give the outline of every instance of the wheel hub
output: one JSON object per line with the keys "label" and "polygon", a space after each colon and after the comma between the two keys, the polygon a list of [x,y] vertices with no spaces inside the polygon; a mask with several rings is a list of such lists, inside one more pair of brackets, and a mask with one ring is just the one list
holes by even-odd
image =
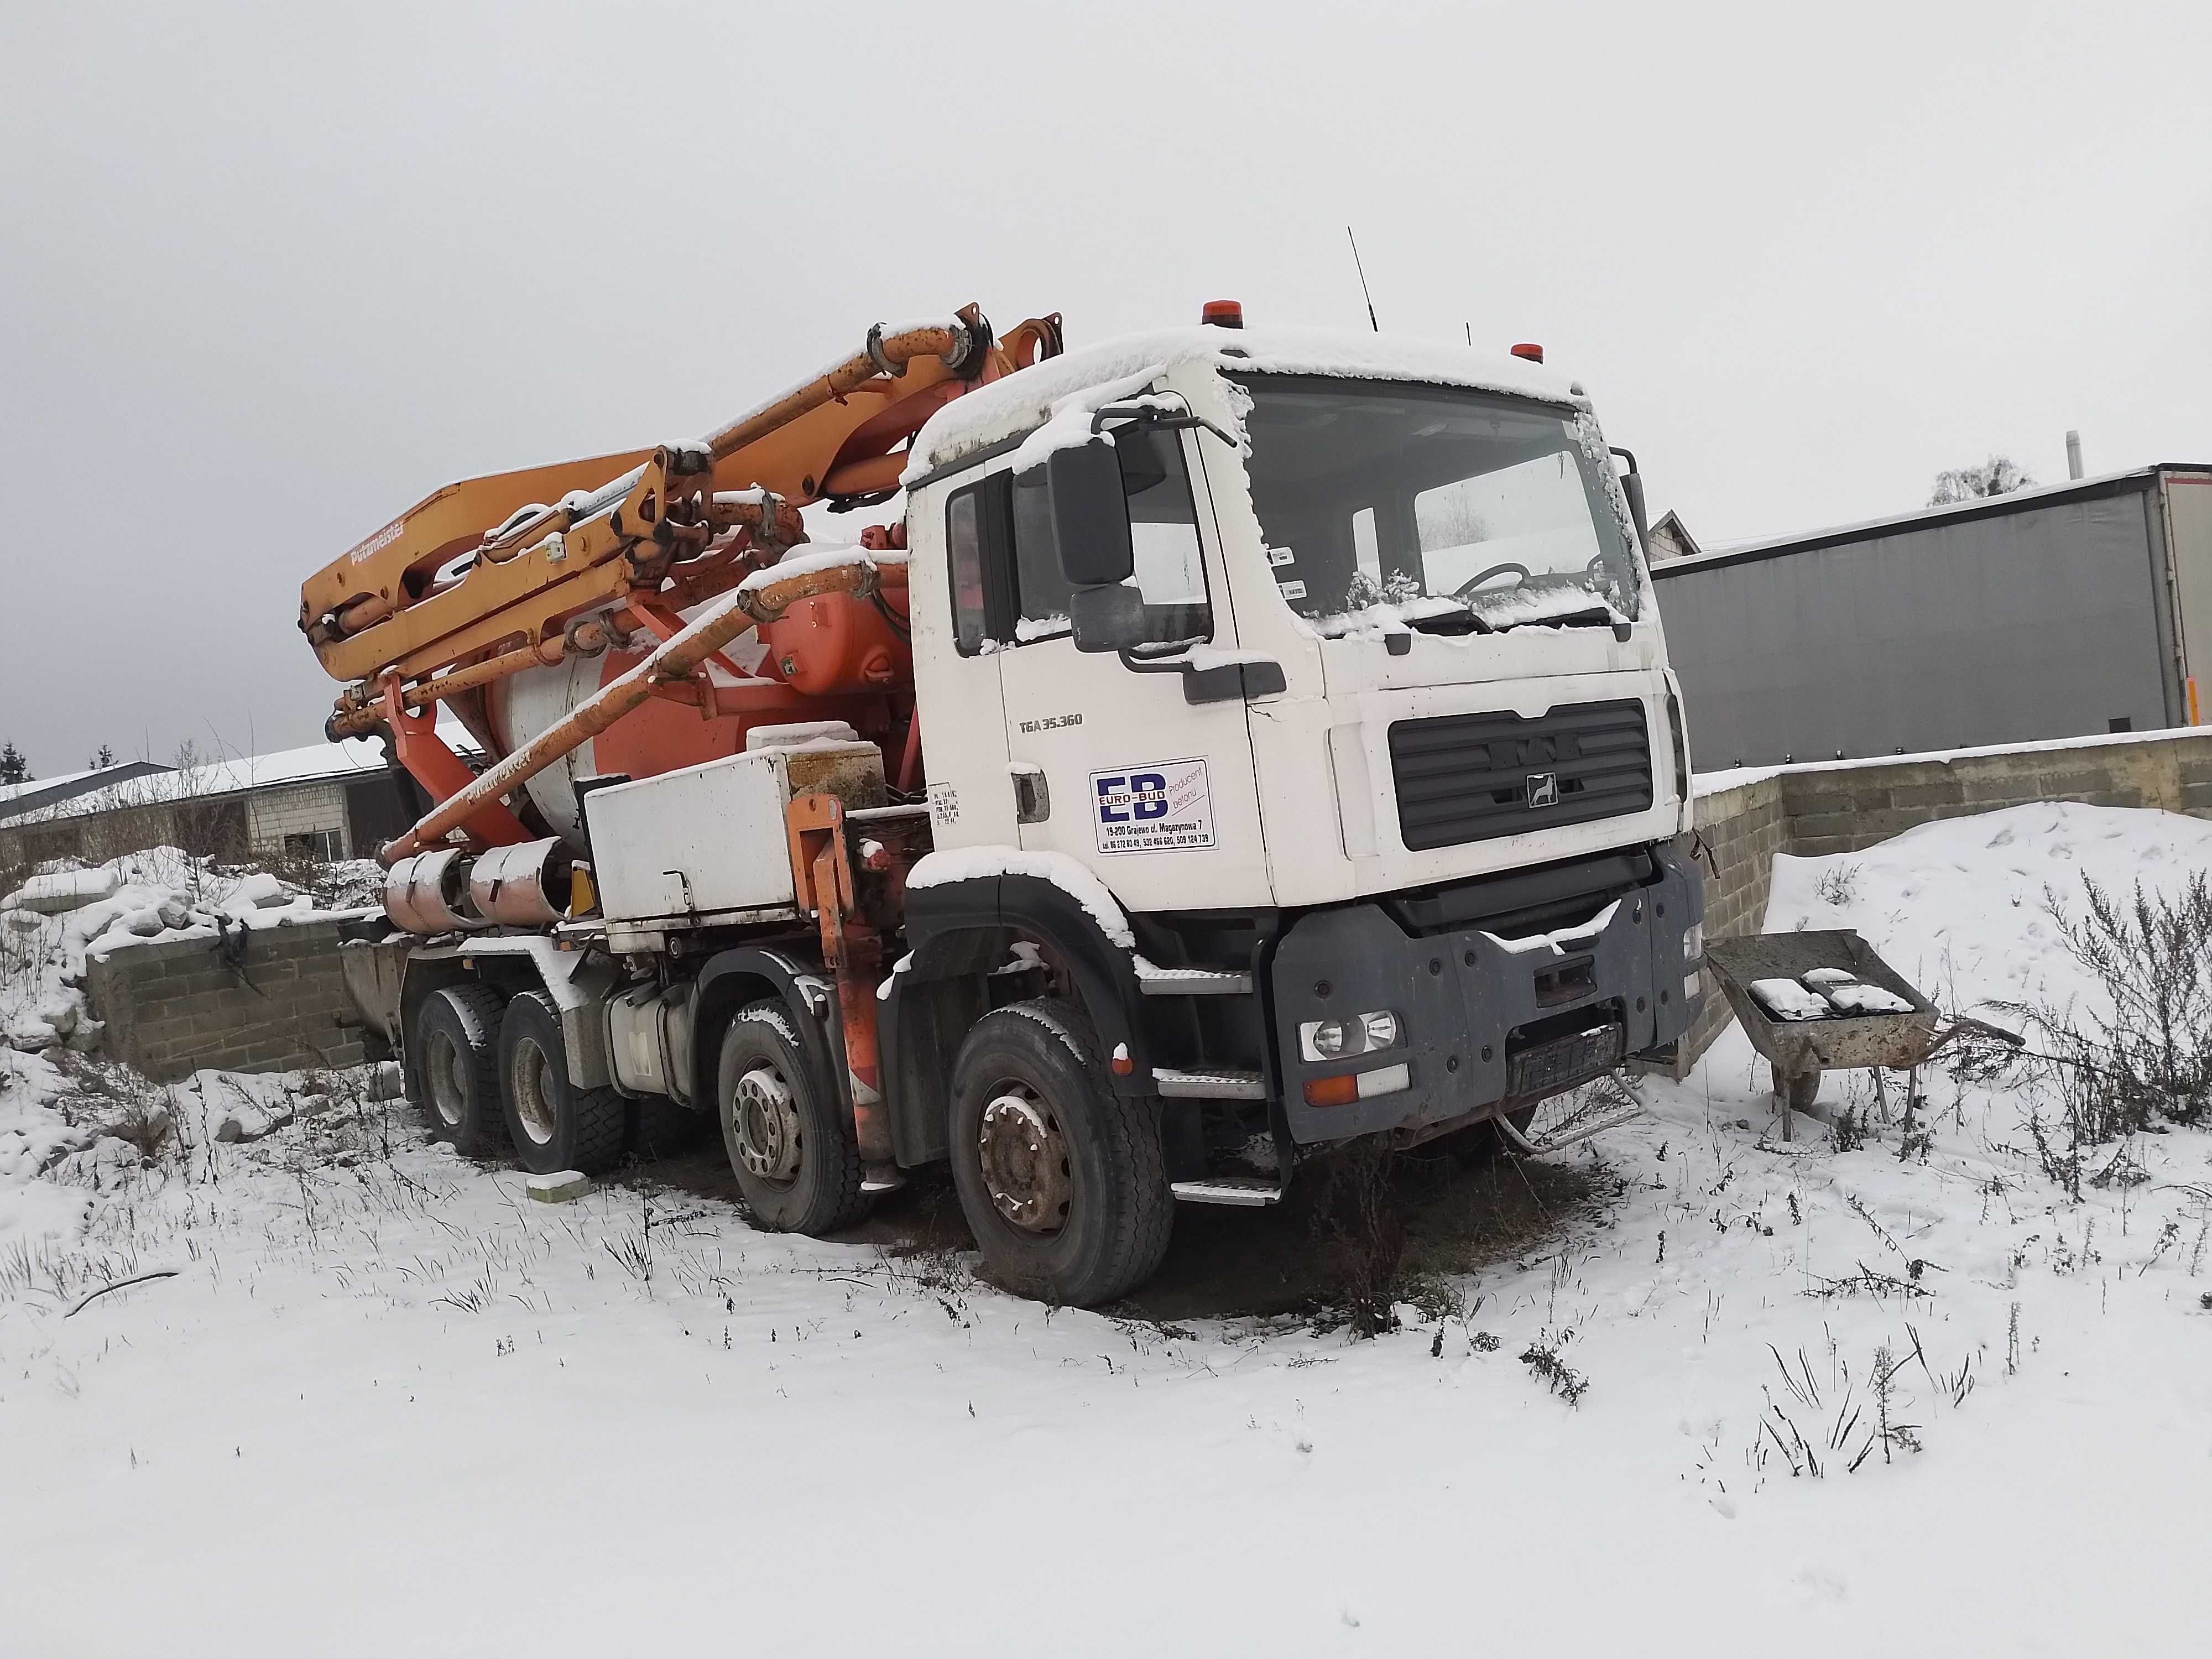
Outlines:
{"label": "wheel hub", "polygon": [[448,1128],[458,1128],[462,1121],[465,1097],[462,1072],[465,1062],[458,1044],[447,1032],[434,1032],[424,1060],[432,1105],[440,1119]]}
{"label": "wheel hub", "polygon": [[744,1073],[737,1083],[733,1109],[738,1157],[747,1171],[758,1178],[773,1181],[788,1181],[797,1173],[801,1151],[800,1128],[793,1090],[771,1066],[763,1064]]}
{"label": "wheel hub", "polygon": [[1066,1220],[1072,1196],[1072,1180],[1066,1144],[1048,1107],[1018,1085],[992,1098],[981,1114],[979,1134],[980,1163],[985,1184],[994,1206],[1007,1221],[1026,1231],[1045,1235],[1056,1231]]}
{"label": "wheel hub", "polygon": [[527,1136],[538,1146],[550,1144],[556,1132],[555,1113],[545,1088],[547,1059],[536,1042],[526,1040],[517,1043],[512,1071],[512,1087],[516,1115]]}

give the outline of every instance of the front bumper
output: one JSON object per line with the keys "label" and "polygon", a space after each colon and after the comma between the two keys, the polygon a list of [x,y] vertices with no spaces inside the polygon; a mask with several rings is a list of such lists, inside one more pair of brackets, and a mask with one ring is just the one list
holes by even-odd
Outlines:
{"label": "front bumper", "polygon": [[[1315,911],[1300,919],[1280,940],[1272,968],[1277,1066],[1287,1127],[1292,1141],[1310,1145],[1386,1130],[1413,1130],[1518,1109],[1609,1069],[1623,1057],[1646,1053],[1677,1040],[1695,1020],[1702,999],[1702,963],[1684,955],[1684,932],[1703,920],[1703,884],[1670,845],[1652,848],[1656,878],[1625,893],[1590,922],[1528,939],[1502,938],[1477,926],[1424,934],[1411,933],[1376,902]],[[1335,1060],[1308,1061],[1300,1052],[1300,1025],[1377,1011],[1395,1012],[1402,1030],[1393,1048]],[[1407,1086],[1331,1106],[1308,1103],[1308,1082],[1405,1065]]]}

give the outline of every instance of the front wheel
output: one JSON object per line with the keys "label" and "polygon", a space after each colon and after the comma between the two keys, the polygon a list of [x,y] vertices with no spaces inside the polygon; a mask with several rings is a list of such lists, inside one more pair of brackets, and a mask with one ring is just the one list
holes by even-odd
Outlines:
{"label": "front wheel", "polygon": [[866,1208],[854,1124],[828,1079],[817,1074],[782,1003],[766,1000],[738,1010],[723,1036],[717,1071],[716,1098],[724,1141],[737,1182],[754,1220],[765,1230],[817,1235],[850,1225]]}
{"label": "front wheel", "polygon": [[1040,998],[986,1013],[969,1030],[954,1065],[949,1158],[962,1207],[993,1277],[1018,1292],[1062,1305],[1096,1305],[1124,1295],[1153,1273],[1166,1253],[1174,1212],[1155,1109],[1148,1101],[1115,1095],[1095,1034],[1085,1015],[1066,1001]]}

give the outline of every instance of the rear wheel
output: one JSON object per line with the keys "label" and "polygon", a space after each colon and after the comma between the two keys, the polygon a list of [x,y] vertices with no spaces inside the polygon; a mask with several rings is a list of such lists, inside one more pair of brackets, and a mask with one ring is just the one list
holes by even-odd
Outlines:
{"label": "rear wheel", "polygon": [[574,1170],[594,1176],[611,1169],[621,1157],[628,1124],[626,1103],[612,1088],[579,1089],[569,1080],[557,1007],[544,992],[519,994],[509,1004],[500,1026],[498,1071],[508,1128],[519,1164],[533,1174],[550,1174]]}
{"label": "rear wheel", "polygon": [[428,1111],[434,1136],[468,1157],[488,1158],[501,1149],[507,1139],[501,1096],[497,1036],[501,1019],[501,1002],[495,994],[482,985],[470,984],[438,989],[417,1007],[408,1042],[410,1094]]}
{"label": "rear wheel", "polygon": [[764,1000],[738,1011],[723,1038],[717,1071],[716,1097],[725,1145],[734,1175],[755,1221],[769,1231],[819,1234],[852,1224],[866,1209],[861,1188],[861,1168],[852,1119],[827,1079],[818,1076],[782,1003]]}
{"label": "rear wheel", "polygon": [[1095,1032],[1079,1009],[1057,999],[1039,999],[992,1011],[975,1023],[963,1044],[954,1067],[950,1146],[952,1173],[963,1209],[992,1275],[1016,1291],[1066,1305],[1094,1305],[1124,1295],[1153,1273],[1166,1253],[1175,1206],[1165,1174],[1157,1112],[1150,1102],[1115,1094]]}

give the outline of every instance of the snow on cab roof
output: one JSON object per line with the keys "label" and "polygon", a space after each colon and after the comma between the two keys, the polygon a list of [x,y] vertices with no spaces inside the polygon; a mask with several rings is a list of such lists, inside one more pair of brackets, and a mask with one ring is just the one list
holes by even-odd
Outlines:
{"label": "snow on cab roof", "polygon": [[915,438],[909,477],[1047,420],[1058,401],[1106,382],[1152,374],[1194,359],[1207,360],[1221,371],[1312,374],[1449,385],[1567,404],[1578,398],[1567,374],[1522,359],[1454,343],[1390,335],[1267,326],[1233,331],[1213,325],[1192,325],[1124,337],[1048,360],[954,399],[929,420]]}

